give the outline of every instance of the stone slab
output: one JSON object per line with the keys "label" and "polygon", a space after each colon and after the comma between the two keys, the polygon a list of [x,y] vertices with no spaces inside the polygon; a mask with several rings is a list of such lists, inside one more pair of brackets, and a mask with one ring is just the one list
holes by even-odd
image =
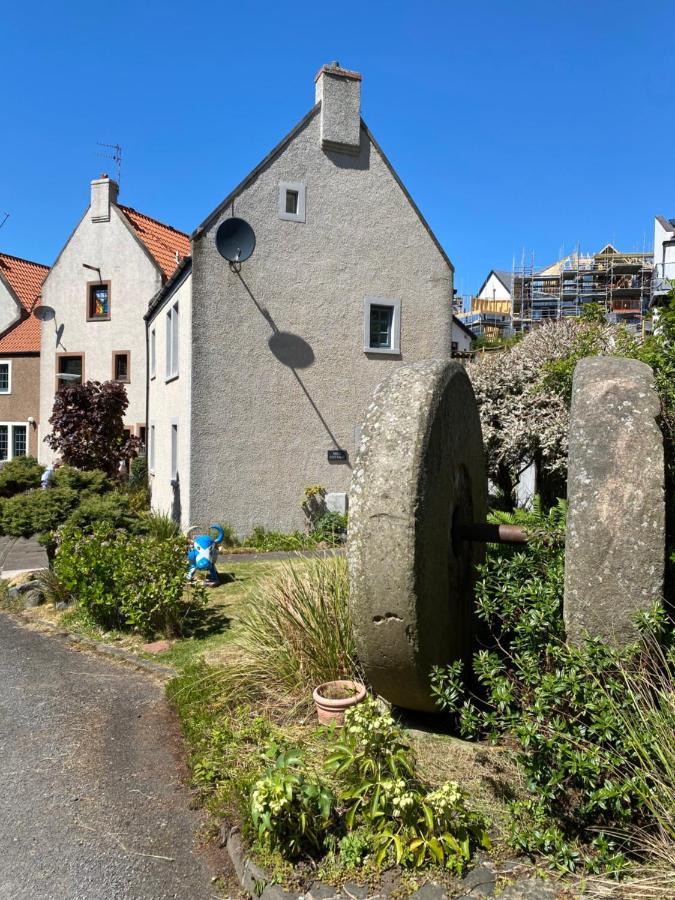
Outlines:
{"label": "stone slab", "polygon": [[572,643],[581,643],[588,634],[618,645],[636,639],[635,615],[662,600],[665,558],[664,440],[656,420],[661,408],[650,367],[636,360],[610,357],[594,357],[581,360],[575,369],[570,420],[568,474],[568,514],[566,544],[564,613],[567,638]]}
{"label": "stone slab", "polygon": [[433,666],[460,660],[468,661],[475,648],[476,627],[474,605],[475,565],[483,559],[484,545],[452,541],[453,524],[485,521],[487,484],[480,421],[472,386],[462,365],[446,360],[430,360],[397,369],[378,387],[364,421],[360,449],[354,468],[349,497],[350,521],[348,545],[351,602],[359,657],[373,689],[394,704],[412,710],[436,711],[428,680]]}

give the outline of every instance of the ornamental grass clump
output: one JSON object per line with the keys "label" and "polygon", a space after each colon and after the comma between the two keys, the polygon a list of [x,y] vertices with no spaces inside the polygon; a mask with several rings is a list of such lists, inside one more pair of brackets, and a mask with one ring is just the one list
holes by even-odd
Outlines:
{"label": "ornamental grass clump", "polygon": [[255,589],[242,615],[232,643],[239,655],[234,664],[222,670],[220,677],[224,701],[261,703],[266,707],[277,707],[285,713],[306,711],[312,703],[312,691],[317,685],[333,680],[358,678],[358,669],[348,597],[348,581],[346,561],[342,558],[333,557],[324,559],[300,559],[286,563]]}

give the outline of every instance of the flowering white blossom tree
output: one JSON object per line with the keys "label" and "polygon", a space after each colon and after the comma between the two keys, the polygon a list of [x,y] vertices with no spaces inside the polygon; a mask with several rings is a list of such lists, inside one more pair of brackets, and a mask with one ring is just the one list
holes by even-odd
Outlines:
{"label": "flowering white blossom tree", "polygon": [[597,355],[635,355],[639,342],[622,327],[583,319],[567,318],[543,325],[506,350],[483,353],[467,366],[479,406],[490,480],[511,500],[520,473],[532,462],[536,461],[539,480],[548,480],[558,487],[563,484],[566,476],[571,378],[575,363],[583,357]]}

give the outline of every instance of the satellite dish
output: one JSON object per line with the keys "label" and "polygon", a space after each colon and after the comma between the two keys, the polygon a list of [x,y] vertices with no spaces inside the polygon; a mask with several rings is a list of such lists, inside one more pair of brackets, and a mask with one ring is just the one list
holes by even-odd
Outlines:
{"label": "satellite dish", "polygon": [[251,226],[241,218],[231,218],[224,221],[217,229],[215,240],[217,249],[221,256],[231,263],[238,263],[247,260],[252,254],[255,248],[256,242],[255,234]]}
{"label": "satellite dish", "polygon": [[49,321],[55,318],[55,311],[52,307],[45,305],[39,305],[33,310],[33,314],[38,320],[43,321]]}

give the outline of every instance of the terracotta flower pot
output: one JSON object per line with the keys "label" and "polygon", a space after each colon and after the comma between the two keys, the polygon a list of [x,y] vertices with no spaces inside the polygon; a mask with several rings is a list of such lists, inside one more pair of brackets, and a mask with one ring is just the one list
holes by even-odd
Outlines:
{"label": "terracotta flower pot", "polygon": [[363,700],[366,694],[365,686],[361,683],[349,680],[339,680],[325,683],[319,686],[313,691],[313,695],[319,722],[326,725],[335,724],[340,725],[344,724],[345,711]]}

